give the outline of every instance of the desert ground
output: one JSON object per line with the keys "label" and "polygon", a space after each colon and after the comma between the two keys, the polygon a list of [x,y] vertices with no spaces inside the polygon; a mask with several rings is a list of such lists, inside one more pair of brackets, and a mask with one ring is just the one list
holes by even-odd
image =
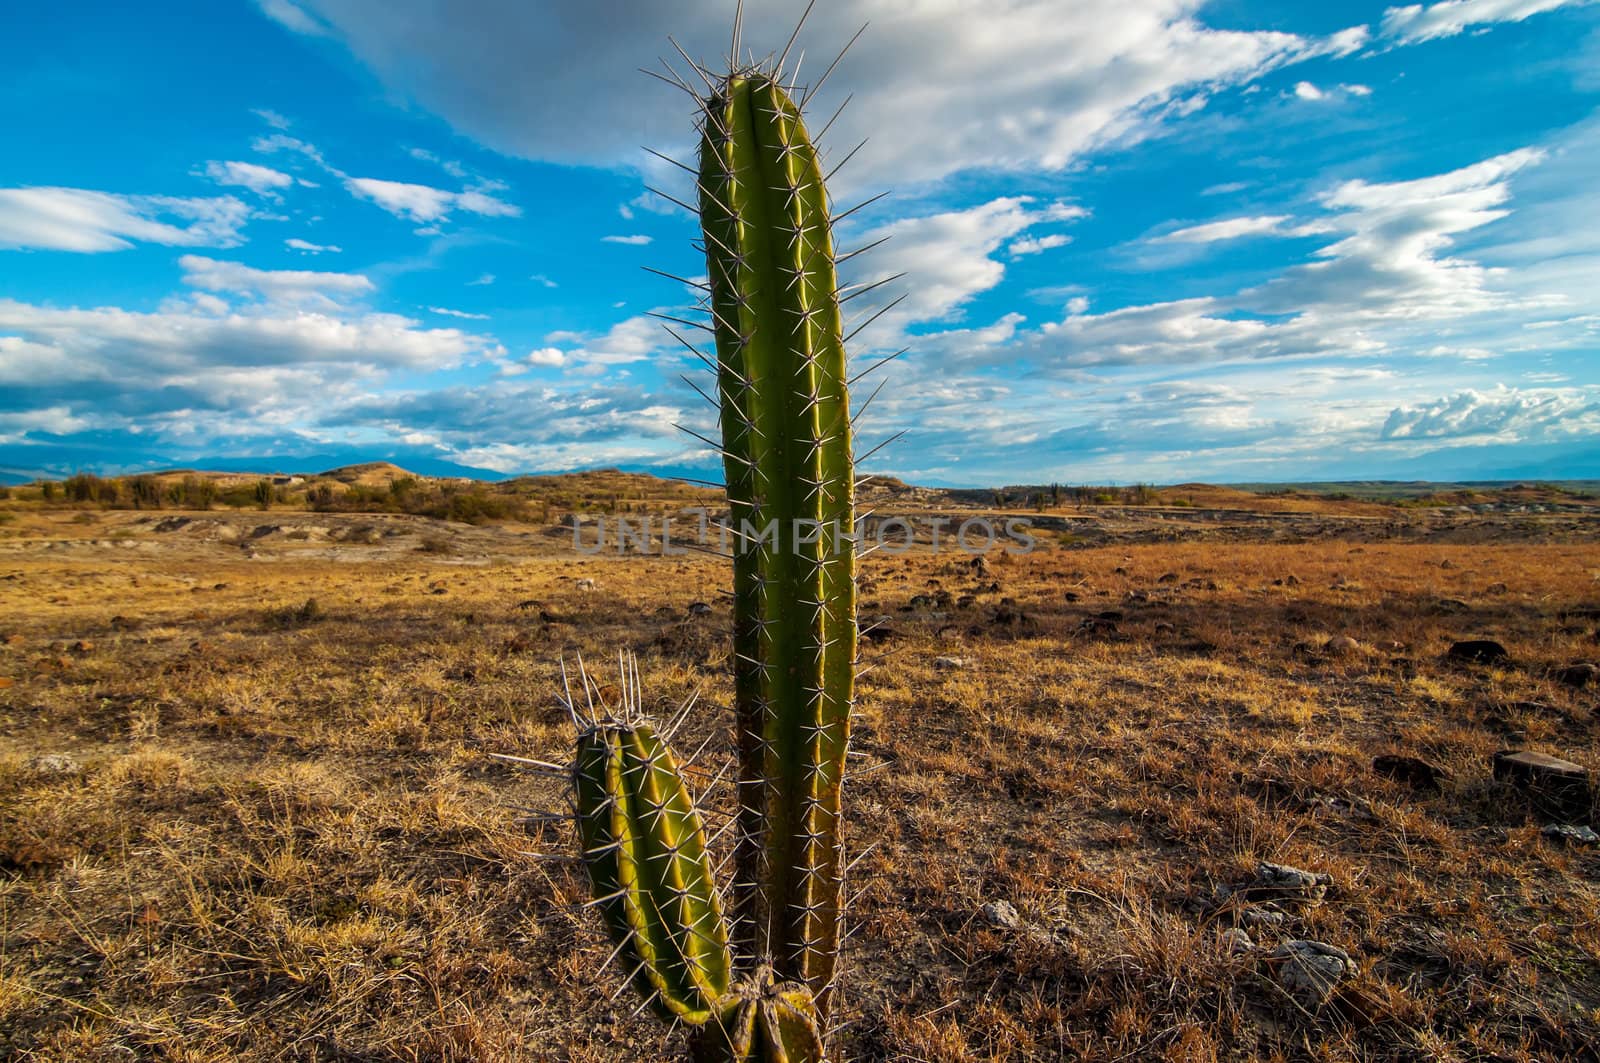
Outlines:
{"label": "desert ground", "polygon": [[[857,1060],[1600,1060],[1600,850],[1580,828],[1596,825],[1593,805],[1557,812],[1490,769],[1497,750],[1538,750],[1600,771],[1600,599],[1600,502],[1525,491],[1456,506],[1224,496],[1197,489],[1154,506],[1048,507],[1032,516],[1033,552],[879,551],[862,560],[863,671],[847,805],[858,861],[838,1046]],[[411,513],[317,513],[295,509],[121,510],[12,501],[0,530],[0,1058],[24,1060],[665,1060],[677,1049],[605,961],[581,866],[568,829],[540,817],[565,803],[560,783],[495,759],[494,753],[563,760],[572,736],[556,694],[579,655],[605,683],[620,651],[637,654],[648,704],[665,716],[697,696],[681,736],[712,806],[726,808],[731,691],[726,561],[701,553],[579,551],[561,514],[469,525]],[[979,511],[984,499],[928,498],[890,484],[863,503],[918,516]],[[1317,942],[1324,980],[1307,986],[1294,942]],[[1506,655],[1449,655],[1454,643],[1497,641]]]}

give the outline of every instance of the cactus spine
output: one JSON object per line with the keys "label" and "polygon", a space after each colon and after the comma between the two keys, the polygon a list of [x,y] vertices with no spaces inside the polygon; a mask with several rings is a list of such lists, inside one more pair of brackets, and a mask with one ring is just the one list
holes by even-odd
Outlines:
{"label": "cactus spine", "polygon": [[736,735],[740,765],[731,919],[725,917],[708,858],[702,820],[666,743],[640,715],[636,676],[625,667],[627,694],[621,714],[582,712],[567,692],[580,734],[572,774],[582,844],[598,908],[634,983],[663,1016],[689,1025],[692,1056],[707,1063],[821,1063],[845,905],[841,797],[853,702],[857,637],[855,606],[854,477],[845,354],[828,198],[818,156],[781,74],[782,58],[773,64],[740,66],[717,79],[705,75],[697,188],[709,281],[706,305],[713,335],[725,474],[735,541],[733,562]]}

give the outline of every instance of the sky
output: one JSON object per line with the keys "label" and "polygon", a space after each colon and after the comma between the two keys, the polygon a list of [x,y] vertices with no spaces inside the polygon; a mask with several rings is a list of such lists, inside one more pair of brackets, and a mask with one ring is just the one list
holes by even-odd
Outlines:
{"label": "sky", "polygon": [[[848,304],[863,319],[902,296],[850,344],[857,371],[904,347],[909,351],[859,383],[858,454],[879,446],[862,468],[931,485],[1600,477],[1600,4],[1592,0],[1450,0],[1414,5],[1244,0],[818,0],[790,54],[815,132],[839,111],[823,137],[838,211],[888,191],[835,228],[842,250],[891,239],[842,268],[848,283],[907,275]],[[495,476],[609,467],[717,477],[718,455],[676,425],[714,435],[715,414],[687,382],[707,373],[651,316],[690,304],[693,290],[646,270],[703,277],[695,218],[657,193],[692,200],[687,175],[643,148],[692,163],[694,100],[639,67],[695,79],[671,40],[710,67],[725,67],[734,0],[471,0],[199,0],[143,5],[86,0],[12,11],[0,95],[0,474],[10,478],[195,466],[300,472],[368,459]],[[749,0],[743,42],[758,56],[784,48],[800,6]],[[863,23],[868,27],[818,87],[825,70]]]}

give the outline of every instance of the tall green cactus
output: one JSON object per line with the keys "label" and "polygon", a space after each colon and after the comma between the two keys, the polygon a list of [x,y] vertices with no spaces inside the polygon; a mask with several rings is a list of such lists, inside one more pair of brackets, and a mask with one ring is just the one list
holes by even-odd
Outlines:
{"label": "tall green cactus", "polygon": [[734,592],[737,722],[742,762],[736,899],[739,943],[771,961],[778,975],[808,984],[825,1008],[838,944],[841,876],[840,792],[852,701],[856,645],[853,528],[853,473],[844,350],[826,194],[816,155],[795,105],[769,74],[730,74],[707,104],[699,184],[716,339],[725,469],[731,519],[735,526]]}
{"label": "tall green cactus", "polygon": [[707,304],[713,334],[726,484],[735,539],[733,572],[736,730],[740,766],[730,929],[713,876],[701,817],[663,739],[639,714],[635,680],[621,715],[575,712],[580,732],[572,773],[579,824],[595,900],[629,976],[661,1015],[689,1025],[696,1060],[812,1063],[824,1058],[823,1035],[833,993],[844,903],[841,795],[853,702],[857,627],[855,613],[854,474],[844,342],[828,197],[816,150],[780,73],[783,59],[769,65],[739,65],[718,79],[705,76],[697,189],[709,280]]}

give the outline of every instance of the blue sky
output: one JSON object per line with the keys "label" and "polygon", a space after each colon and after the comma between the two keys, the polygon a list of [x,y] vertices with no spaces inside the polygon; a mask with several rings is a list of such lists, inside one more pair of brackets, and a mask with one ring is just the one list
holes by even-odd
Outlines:
{"label": "blue sky", "polygon": [[[814,127],[852,96],[827,138],[835,160],[869,137],[833,183],[838,205],[893,191],[840,226],[841,246],[893,239],[848,264],[852,280],[908,272],[883,294],[907,297],[862,333],[851,352],[862,364],[909,344],[858,427],[863,450],[904,429],[867,467],[926,483],[1600,476],[1600,5],[1590,0],[1452,0],[1406,7],[1241,0],[820,0],[795,49],[811,82],[863,21],[872,24],[811,103]],[[385,458],[428,471],[456,465],[506,474],[616,465],[657,471],[716,470],[715,457],[673,423],[711,432],[713,414],[679,377],[697,366],[646,313],[687,303],[686,289],[639,268],[699,276],[694,219],[644,187],[687,198],[678,173],[639,147],[690,156],[692,101],[635,70],[671,55],[669,32],[697,58],[723,55],[733,1],[437,4],[428,0],[193,0],[187,3],[27,5],[9,17],[0,106],[10,148],[0,159],[0,472],[15,476],[213,464],[289,467]],[[751,0],[745,43],[781,48],[798,8]]]}

